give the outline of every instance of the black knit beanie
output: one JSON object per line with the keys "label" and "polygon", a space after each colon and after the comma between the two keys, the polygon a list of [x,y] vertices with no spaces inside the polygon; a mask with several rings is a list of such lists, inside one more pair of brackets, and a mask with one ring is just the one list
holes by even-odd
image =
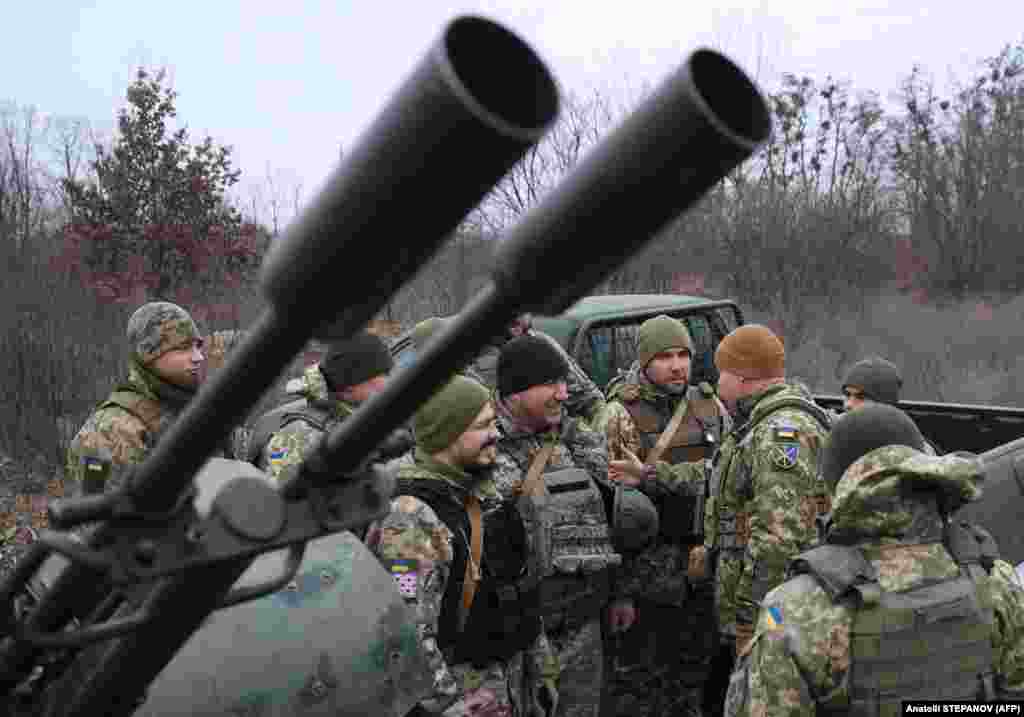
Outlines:
{"label": "black knit beanie", "polygon": [[833,491],[847,468],[860,458],[876,448],[892,445],[904,445],[920,451],[925,451],[924,438],[911,418],[903,411],[893,406],[880,403],[872,403],[856,411],[843,414],[832,427],[822,461],[822,475]]}
{"label": "black knit beanie", "polygon": [[858,362],[851,367],[843,382],[842,387],[855,386],[862,389],[866,398],[879,402],[893,405],[898,404],[902,381],[898,368],[887,360],[877,357],[872,357]]}
{"label": "black knit beanie", "polygon": [[326,358],[320,362],[320,369],[331,391],[340,391],[359,384],[381,374],[388,374],[392,369],[394,364],[390,353],[384,341],[377,336],[364,331],[347,340],[331,342]]}
{"label": "black knit beanie", "polygon": [[569,365],[559,351],[546,340],[536,336],[522,336],[508,342],[501,348],[497,362],[497,392],[502,397],[507,397],[535,386],[565,379],[569,371]]}

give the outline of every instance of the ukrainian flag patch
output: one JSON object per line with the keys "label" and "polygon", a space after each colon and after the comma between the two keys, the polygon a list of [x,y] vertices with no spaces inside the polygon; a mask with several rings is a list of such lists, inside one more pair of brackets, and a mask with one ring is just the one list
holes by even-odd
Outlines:
{"label": "ukrainian flag patch", "polygon": [[769,630],[777,630],[782,628],[783,620],[781,609],[776,606],[770,606],[766,612],[766,622]]}
{"label": "ukrainian flag patch", "polygon": [[387,562],[387,567],[392,576],[395,581],[401,595],[407,599],[414,599],[417,597],[418,575],[418,561],[414,559],[392,559]]}

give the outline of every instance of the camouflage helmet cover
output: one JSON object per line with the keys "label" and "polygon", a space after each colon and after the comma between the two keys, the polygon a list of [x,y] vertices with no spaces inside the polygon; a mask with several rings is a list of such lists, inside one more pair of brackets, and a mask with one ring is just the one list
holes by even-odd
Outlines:
{"label": "camouflage helmet cover", "polygon": [[146,303],[137,309],[129,320],[127,330],[127,339],[133,353],[137,355],[143,364],[150,364],[169,351],[191,347],[193,341],[202,339],[199,330],[189,313],[181,307],[170,302],[159,301]]}

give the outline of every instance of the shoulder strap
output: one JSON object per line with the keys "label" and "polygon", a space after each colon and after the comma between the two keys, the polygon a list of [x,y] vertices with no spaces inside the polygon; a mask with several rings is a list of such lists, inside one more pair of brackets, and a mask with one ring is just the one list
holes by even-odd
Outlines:
{"label": "shoulder strap", "polygon": [[553,452],[555,445],[554,441],[546,443],[535,455],[520,489],[521,495],[528,496],[538,496],[544,494],[544,485],[541,479],[544,470]]}
{"label": "shoulder strap", "polygon": [[824,410],[815,404],[805,399],[794,397],[790,397],[778,401],[767,411],[757,416],[756,420],[751,420],[738,429],[736,435],[737,442],[741,441],[760,423],[778,411],[787,408],[798,408],[813,416],[826,433],[831,431],[831,422]]}
{"label": "shoulder strap", "polygon": [[864,604],[875,604],[881,595],[877,572],[860,549],[852,546],[831,545],[825,544],[797,555],[789,564],[789,575],[811,574],[835,602],[849,594],[851,590],[856,590]]}
{"label": "shoulder strap", "polygon": [[278,430],[297,420],[301,420],[313,427],[323,432],[327,430],[327,426],[332,416],[330,411],[313,406],[307,402],[305,406],[299,410],[287,412],[282,415],[280,424]]}
{"label": "shoulder strap", "polygon": [[691,402],[685,399],[680,401],[669,423],[658,439],[654,447],[647,456],[646,464],[653,465],[659,460],[678,430],[683,421],[690,411]]}
{"label": "shoulder strap", "polygon": [[478,585],[481,579],[480,563],[481,559],[483,538],[482,531],[481,505],[477,496],[470,494],[464,502],[469,517],[470,527],[470,558],[467,562],[463,583],[462,599],[463,611],[460,617],[460,628],[465,627],[465,621],[470,612]]}
{"label": "shoulder strap", "polygon": [[113,406],[120,407],[140,420],[151,433],[156,433],[159,428],[160,418],[163,412],[158,402],[134,391],[122,389],[113,392],[99,407],[101,409]]}
{"label": "shoulder strap", "polygon": [[986,574],[990,574],[995,560],[999,558],[998,548],[992,536],[985,530],[968,523],[949,520],[944,527],[943,543],[964,574],[976,579]]}

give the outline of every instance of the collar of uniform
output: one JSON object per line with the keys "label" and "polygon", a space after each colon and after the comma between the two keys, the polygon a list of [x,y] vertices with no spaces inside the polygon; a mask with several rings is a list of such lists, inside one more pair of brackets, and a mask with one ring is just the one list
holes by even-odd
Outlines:
{"label": "collar of uniform", "polygon": [[762,401],[786,389],[788,384],[782,383],[770,386],[763,390],[751,395],[740,398],[736,402],[737,423],[745,423],[751,416]]}

